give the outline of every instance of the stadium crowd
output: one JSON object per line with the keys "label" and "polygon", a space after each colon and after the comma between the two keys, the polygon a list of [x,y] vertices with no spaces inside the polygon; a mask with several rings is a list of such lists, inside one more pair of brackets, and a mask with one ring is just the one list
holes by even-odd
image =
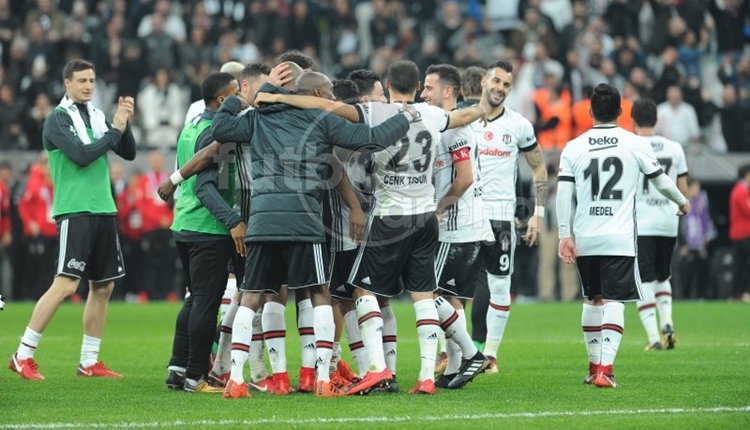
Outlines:
{"label": "stadium crowd", "polygon": [[[412,59],[423,73],[430,64],[451,63],[462,69],[474,65],[484,66],[501,58],[513,64],[515,79],[507,104],[532,122],[539,144],[545,152],[550,180],[549,202],[554,202],[556,156],[566,142],[591,127],[587,104],[593,85],[607,81],[623,94],[622,127],[632,129],[628,108],[637,98],[648,97],[659,103],[657,132],[684,145],[690,159],[690,148],[703,144],[718,152],[750,152],[750,3],[746,0],[494,0],[444,1],[278,0],[256,1],[228,0],[36,0],[0,2],[0,150],[42,151],[42,123],[65,93],[59,78],[63,67],[72,58],[89,58],[96,67],[97,85],[94,102],[110,117],[117,107],[117,95],[135,98],[135,113],[131,122],[145,170],[126,170],[119,162],[111,165],[112,187],[118,204],[122,247],[131,268],[144,252],[156,257],[143,259],[144,271],[131,271],[116,292],[134,300],[177,298],[180,281],[176,252],[168,229],[172,222],[172,207],[155,197],[156,187],[172,170],[164,164],[164,151],[173,151],[190,102],[200,99],[200,83],[226,61],[274,63],[279,54],[295,48],[315,59],[315,68],[340,79],[357,69],[369,68],[385,78],[388,66],[399,59]],[[44,151],[31,167],[0,165],[0,197],[8,202],[0,218],[2,257],[13,262],[12,298],[34,300],[44,292],[52,276],[56,230],[50,215],[52,189]],[[573,300],[577,281],[555,258],[556,249],[520,248],[514,276],[524,277],[528,290],[515,292],[520,296]],[[686,241],[680,252],[687,262],[706,260],[706,243],[713,235],[709,215],[704,214],[700,222],[683,225]],[[700,281],[682,293],[687,297],[714,297]],[[554,212],[547,215],[548,236],[556,237]],[[694,198],[707,199],[698,187]],[[686,273],[701,267],[687,263]],[[559,266],[559,276],[549,276]]]}

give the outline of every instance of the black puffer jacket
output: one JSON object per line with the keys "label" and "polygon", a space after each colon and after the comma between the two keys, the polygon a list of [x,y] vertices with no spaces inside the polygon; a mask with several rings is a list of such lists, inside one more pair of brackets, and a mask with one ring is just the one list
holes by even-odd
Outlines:
{"label": "black puffer jacket", "polygon": [[[300,110],[281,104],[267,105],[237,117],[241,104],[237,97],[232,96],[225,100],[215,117],[211,129],[214,139],[220,142],[250,142],[251,152],[252,202],[248,227],[247,242],[325,242],[325,235],[322,217],[322,190],[326,183],[329,161],[334,145],[352,149],[365,145],[374,145],[384,148],[398,142],[408,130],[409,122],[405,115],[398,115],[373,129],[365,124],[354,124],[326,111],[318,110]],[[288,91],[265,83],[260,90],[275,93]]]}

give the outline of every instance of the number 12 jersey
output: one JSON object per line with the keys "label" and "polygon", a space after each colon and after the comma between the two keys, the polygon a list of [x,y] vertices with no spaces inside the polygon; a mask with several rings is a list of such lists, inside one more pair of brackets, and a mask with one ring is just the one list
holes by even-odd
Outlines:
{"label": "number 12 jersey", "polygon": [[596,126],[567,144],[561,153],[558,181],[569,181],[575,183],[577,203],[573,225],[573,232],[579,256],[635,256],[637,247],[636,216],[635,200],[638,187],[642,187],[641,173],[648,178],[653,178],[663,173],[662,169],[648,141],[614,125],[605,124]]}

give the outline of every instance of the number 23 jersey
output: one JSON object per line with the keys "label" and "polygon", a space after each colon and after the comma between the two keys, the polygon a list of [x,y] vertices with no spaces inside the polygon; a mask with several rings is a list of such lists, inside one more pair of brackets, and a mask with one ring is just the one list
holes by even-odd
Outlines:
{"label": "number 23 jersey", "polygon": [[[636,204],[638,236],[654,236],[677,237],[679,224],[679,218],[676,214],[678,210],[678,206],[660,193],[648,179],[644,177],[638,189]],[[678,177],[687,175],[688,169],[683,148],[679,143],[660,136],[643,136],[650,144],[665,174],[676,182]]]}
{"label": "number 23 jersey", "polygon": [[595,127],[568,143],[561,153],[558,181],[569,181],[575,183],[577,203],[573,226],[573,233],[579,255],[635,256],[637,244],[635,201],[637,188],[642,185],[641,173],[650,179],[662,174],[662,168],[647,140],[613,125],[607,124]]}
{"label": "number 23 jersey", "polygon": [[[433,184],[433,168],[434,158],[441,132],[448,128],[448,114],[442,109],[422,103],[411,104],[419,114],[419,118],[411,123],[409,129],[400,143],[373,154],[376,186],[374,192],[375,201],[374,216],[396,216],[421,214],[435,210],[435,190]],[[376,126],[401,112],[400,104],[371,103],[358,105],[365,122],[371,126]]]}

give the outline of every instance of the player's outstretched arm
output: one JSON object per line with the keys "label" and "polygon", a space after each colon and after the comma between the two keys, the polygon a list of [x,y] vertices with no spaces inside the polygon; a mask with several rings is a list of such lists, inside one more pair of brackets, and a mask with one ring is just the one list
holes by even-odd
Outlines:
{"label": "player's outstretched arm", "polygon": [[119,114],[121,109],[125,109],[127,118],[125,121],[125,126],[122,130],[122,136],[113,149],[121,158],[130,161],[134,160],[136,156],[136,142],[130,126],[128,122],[134,112],[134,99],[131,97],[120,97],[118,101],[118,110],[116,114]]}
{"label": "player's outstretched arm", "polygon": [[329,111],[343,118],[353,122],[363,122],[357,107],[340,102],[325,99],[318,97],[306,95],[277,94],[265,92],[260,92],[256,95],[255,102],[258,105],[264,104],[281,103],[300,109],[319,109]]}
{"label": "player's outstretched arm", "polygon": [[367,124],[357,124],[346,121],[336,116],[327,115],[323,119],[322,124],[326,129],[327,136],[329,136],[329,142],[334,145],[353,150],[365,145],[373,145],[381,149],[383,149],[396,143],[405,135],[409,128],[410,121],[418,117],[413,108],[405,108],[404,113],[398,114],[375,127],[371,127]]}
{"label": "player's outstretched arm", "polygon": [[253,124],[255,111],[251,110],[245,114],[238,116],[238,113],[248,106],[244,100],[236,96],[229,96],[224,101],[214,117],[211,127],[211,133],[214,139],[220,143],[237,142],[251,142],[253,133]]}
{"label": "player's outstretched arm", "polygon": [[558,180],[556,203],[556,207],[558,219],[558,235],[560,240],[558,250],[558,255],[566,264],[572,264],[576,263],[577,251],[572,235],[570,226],[572,210],[572,202],[575,184],[572,177],[561,176]]}
{"label": "player's outstretched arm", "polygon": [[485,118],[486,112],[484,108],[480,103],[472,106],[449,112],[449,121],[447,129],[451,129],[461,127],[470,124],[480,118]]}
{"label": "player's outstretched arm", "polygon": [[532,246],[536,243],[541,222],[545,214],[545,207],[547,199],[548,186],[547,183],[547,171],[540,145],[535,145],[532,149],[523,152],[525,158],[532,171],[533,179],[533,184],[535,191],[535,208],[533,216],[530,218],[525,239],[528,245]]}
{"label": "player's outstretched arm", "polygon": [[661,174],[651,178],[649,178],[651,182],[660,193],[679,206],[679,212],[676,214],[681,216],[689,213],[691,208],[689,200],[681,193],[675,183],[665,173],[661,172]]}
{"label": "player's outstretched arm", "polygon": [[221,143],[214,141],[196,153],[190,159],[186,164],[174,172],[170,177],[166,179],[159,185],[158,192],[161,199],[165,201],[175,192],[177,186],[187,179],[207,169],[221,152],[224,147]]}

